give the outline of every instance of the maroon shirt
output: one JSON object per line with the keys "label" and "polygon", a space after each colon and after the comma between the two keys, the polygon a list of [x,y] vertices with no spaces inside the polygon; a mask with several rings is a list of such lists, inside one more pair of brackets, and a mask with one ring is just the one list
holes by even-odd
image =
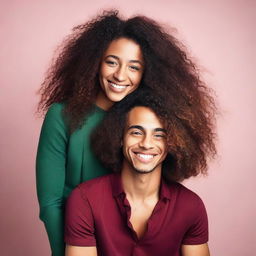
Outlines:
{"label": "maroon shirt", "polygon": [[65,240],[67,244],[75,246],[97,246],[98,256],[124,256],[128,255],[145,256],[155,255],[168,256],[180,256],[180,249],[182,244],[193,245],[206,243],[208,240],[208,226],[206,210],[202,201],[196,194],[178,183],[167,185],[163,180],[160,189],[160,197],[149,220],[146,232],[142,238],[138,239],[136,234],[129,220],[131,215],[131,209],[122,187],[120,174],[111,174],[82,183],[71,193],[66,206],[66,215]]}

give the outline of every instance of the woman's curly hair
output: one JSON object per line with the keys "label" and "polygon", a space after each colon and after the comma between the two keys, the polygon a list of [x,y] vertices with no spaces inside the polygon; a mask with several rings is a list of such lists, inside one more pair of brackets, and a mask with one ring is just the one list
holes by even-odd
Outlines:
{"label": "woman's curly hair", "polygon": [[199,129],[192,126],[185,120],[178,115],[175,107],[168,98],[149,89],[139,89],[132,93],[120,102],[116,103],[110,110],[101,124],[93,133],[91,139],[91,145],[94,152],[98,158],[107,168],[111,169],[115,172],[120,172],[123,160],[122,143],[127,116],[132,109],[137,106],[143,106],[152,109],[163,123],[167,132],[167,137],[166,141],[168,154],[163,164],[163,176],[167,182],[176,181],[181,181],[192,176],[196,176],[200,173],[207,174],[207,157],[214,157],[216,151],[214,141],[215,137],[211,129],[203,127]]}
{"label": "woman's curly hair", "polygon": [[209,90],[200,79],[198,69],[185,53],[183,45],[176,39],[165,31],[157,22],[144,16],[137,16],[127,19],[123,19],[119,17],[118,11],[107,11],[88,22],[74,28],[73,32],[64,43],[63,48],[61,53],[50,68],[40,90],[41,98],[37,111],[46,111],[52,103],[59,102],[65,103],[64,112],[69,121],[70,130],[73,131],[81,126],[84,122],[88,113],[90,112],[100,89],[98,73],[102,57],[107,48],[112,41],[121,37],[129,38],[140,45],[145,63],[145,67],[140,87],[147,87],[156,92],[160,92],[168,97],[176,116],[184,121],[187,127],[191,127],[191,129],[201,131],[202,129],[211,136],[211,125],[210,121],[214,115],[215,107],[213,99]]}

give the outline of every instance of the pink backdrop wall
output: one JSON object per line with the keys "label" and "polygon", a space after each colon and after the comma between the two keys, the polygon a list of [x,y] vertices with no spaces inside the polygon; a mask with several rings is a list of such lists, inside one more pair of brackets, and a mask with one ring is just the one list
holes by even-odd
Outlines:
{"label": "pink backdrop wall", "polygon": [[124,15],[141,13],[177,28],[178,36],[187,45],[190,52],[204,68],[204,77],[217,93],[222,113],[218,121],[219,144],[218,142],[219,158],[210,165],[210,175],[206,178],[196,178],[185,183],[202,197],[207,207],[210,223],[210,246],[212,255],[239,256],[252,256],[256,249],[256,207],[254,179],[256,179],[256,151],[255,98],[256,94],[255,81],[256,54],[255,17],[256,2],[248,0],[235,1],[169,0],[148,1],[144,0],[114,1],[101,0],[87,1],[83,0],[63,1],[39,0],[35,1],[1,0],[0,21],[1,38],[0,57],[0,107],[1,122],[0,157],[1,169],[0,176],[1,199],[0,222],[0,241],[1,255],[35,255],[40,256],[49,255],[49,247],[43,225],[38,218],[38,207],[36,198],[34,165],[37,143],[42,120],[35,117],[34,112],[39,98],[36,94],[55,48],[70,31],[72,27],[92,17],[98,10],[108,7],[118,7]]}

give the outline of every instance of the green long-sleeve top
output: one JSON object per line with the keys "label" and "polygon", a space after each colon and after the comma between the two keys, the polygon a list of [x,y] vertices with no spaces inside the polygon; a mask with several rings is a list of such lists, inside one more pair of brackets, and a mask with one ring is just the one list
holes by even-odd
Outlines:
{"label": "green long-sleeve top", "polygon": [[92,131],[104,117],[105,111],[97,107],[88,116],[84,125],[70,135],[69,131],[62,112],[64,105],[59,103],[54,103],[49,109],[45,117],[42,128],[39,141],[36,163],[36,171],[37,191],[40,208],[40,219],[44,222],[50,243],[53,256],[64,256],[64,206],[65,200],[69,194],[79,183],[109,173],[98,161],[92,152],[90,146],[90,135]]}

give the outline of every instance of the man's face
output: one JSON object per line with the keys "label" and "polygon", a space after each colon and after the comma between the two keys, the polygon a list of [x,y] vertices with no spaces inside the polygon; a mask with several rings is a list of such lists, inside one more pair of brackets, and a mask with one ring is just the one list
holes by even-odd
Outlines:
{"label": "man's face", "polygon": [[162,123],[154,112],[150,108],[144,107],[135,107],[128,113],[127,118],[126,126],[124,132],[123,143],[124,165],[129,167],[138,173],[142,173],[144,174],[149,173],[157,169],[161,169],[162,163],[167,155],[166,144],[166,131]]}

